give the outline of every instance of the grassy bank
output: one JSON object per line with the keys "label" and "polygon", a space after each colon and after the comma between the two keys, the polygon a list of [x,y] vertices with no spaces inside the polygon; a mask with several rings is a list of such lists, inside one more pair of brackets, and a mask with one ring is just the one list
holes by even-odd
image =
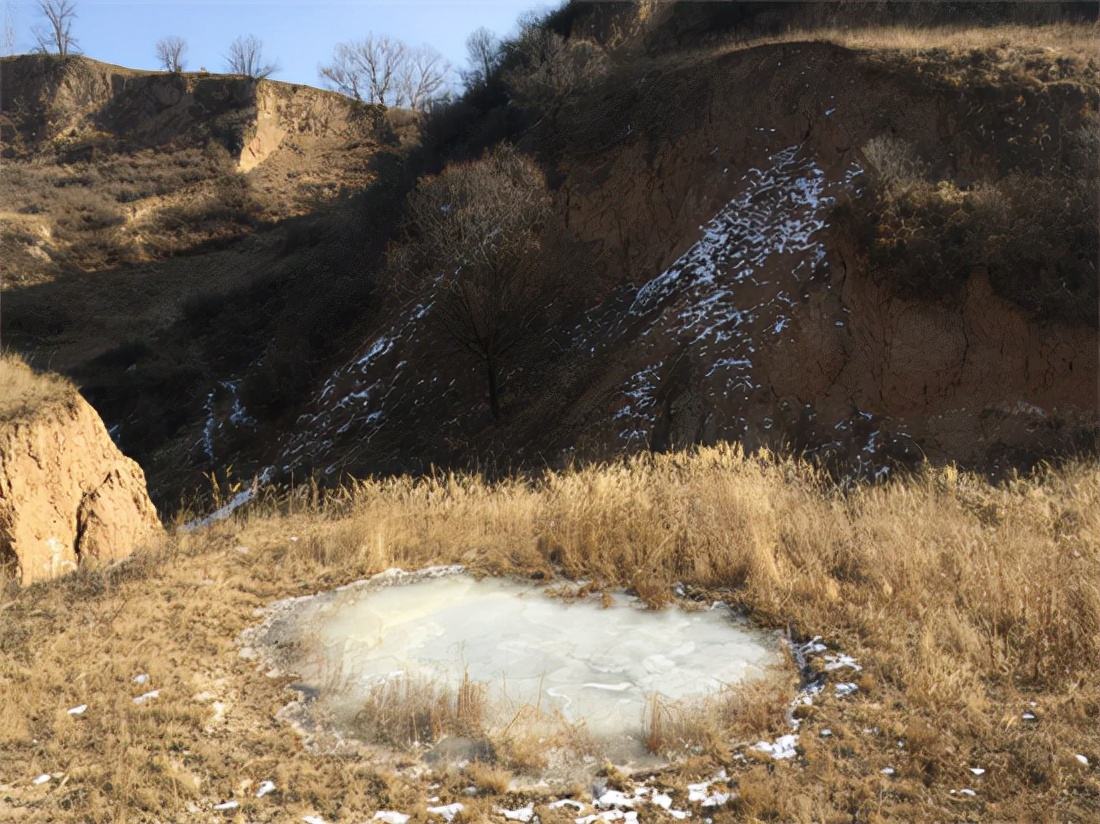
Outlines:
{"label": "grassy bank", "polygon": [[[1081,463],[997,487],[949,468],[843,494],[805,467],[779,459],[747,459],[734,449],[715,449],[488,485],[475,478],[368,480],[328,496],[306,487],[258,501],[230,520],[190,533],[179,531],[166,546],[121,566],[21,591],[8,589],[0,605],[0,816],[30,821],[209,820],[213,804],[237,797],[247,821],[276,821],[315,813],[333,821],[362,821],[378,808],[423,812],[427,795],[464,798],[468,820],[500,820],[492,805],[516,806],[539,797],[507,790],[507,771],[522,772],[519,761],[419,779],[382,770],[365,758],[309,752],[274,714],[286,700],[286,678],[269,678],[236,655],[235,635],[258,620],[254,611],[280,598],[323,590],[387,569],[459,562],[485,574],[592,580],[595,587],[630,588],[655,607],[670,603],[673,583],[736,603],[763,625],[788,629],[795,639],[816,635],[864,664],[858,693],[842,700],[827,693],[805,712],[798,758],[778,763],[731,745],[788,732],[780,705],[726,719],[718,735],[660,779],[670,786],[726,768],[737,794],[716,820],[850,821],[901,820],[1089,820],[1100,808],[1096,659],[1100,624],[1100,470]],[[462,788],[482,780],[486,797],[462,797]],[[270,778],[279,791],[256,800],[256,786]],[[568,820],[569,809],[545,812],[543,821]],[[138,705],[132,699],[153,689],[160,694]]]}

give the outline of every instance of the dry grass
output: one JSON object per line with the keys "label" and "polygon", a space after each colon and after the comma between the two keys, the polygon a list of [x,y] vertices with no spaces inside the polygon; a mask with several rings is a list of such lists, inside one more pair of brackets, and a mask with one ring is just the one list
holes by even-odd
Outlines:
{"label": "dry grass", "polygon": [[858,50],[880,50],[913,53],[941,50],[958,54],[984,50],[1001,50],[1007,54],[1041,51],[1076,58],[1087,64],[1091,61],[1095,68],[1100,29],[1095,25],[1068,23],[1042,25],[1008,24],[985,26],[940,26],[922,27],[902,25],[885,25],[839,28],[822,27],[794,28],[779,35],[739,40],[725,48],[742,48],[789,42],[827,42]]}
{"label": "dry grass", "polygon": [[483,725],[486,697],[485,686],[470,680],[465,674],[463,680],[456,690],[441,682],[410,678],[392,679],[379,684],[370,690],[354,721],[354,727],[362,740],[388,744],[403,748],[433,743],[446,734],[477,738],[484,735]]}
{"label": "dry grass", "polygon": [[0,431],[19,420],[33,416],[40,409],[72,394],[75,390],[71,383],[59,375],[51,373],[36,373],[19,355],[0,350]]}
{"label": "dry grass", "polygon": [[[9,594],[0,606],[0,776],[0,818],[19,807],[31,821],[206,820],[211,804],[237,796],[249,821],[271,821],[312,813],[349,821],[380,808],[412,810],[428,793],[460,800],[467,776],[455,775],[431,792],[414,780],[380,772],[365,759],[310,753],[272,716],[286,700],[282,679],[267,678],[235,655],[236,633],[257,620],[253,611],[279,598],[325,589],[392,567],[461,562],[489,574],[592,579],[598,587],[632,587],[653,604],[665,602],[673,582],[738,603],[760,623],[804,636],[818,634],[865,665],[856,697],[836,700],[829,689],[803,716],[800,757],[794,763],[731,759],[736,744],[781,734],[789,684],[747,701],[714,702],[708,714],[665,720],[659,734],[673,750],[685,739],[705,744],[663,779],[671,783],[725,766],[739,792],[733,812],[741,818],[793,821],[960,820],[1090,820],[1100,809],[1096,738],[1100,615],[1100,469],[1079,463],[997,487],[949,468],[842,495],[804,466],[722,448],[488,485],[468,477],[366,481],[327,497],[307,487],[273,498],[201,533],[179,534],[169,545],[123,566]],[[280,789],[268,802],[250,797],[258,782],[270,778]],[[139,706],[130,697],[160,687],[161,697]],[[38,788],[30,780],[44,771],[60,777]],[[83,702],[90,708],[77,718],[64,711]],[[130,683],[138,671],[152,676],[147,686]],[[974,786],[973,799],[950,791]]]}

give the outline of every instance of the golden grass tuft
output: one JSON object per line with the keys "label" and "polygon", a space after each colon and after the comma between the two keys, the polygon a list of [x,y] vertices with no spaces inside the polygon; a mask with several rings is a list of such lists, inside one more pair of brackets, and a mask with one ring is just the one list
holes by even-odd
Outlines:
{"label": "golden grass tuft", "polygon": [[73,394],[76,390],[69,381],[56,374],[35,372],[20,356],[12,352],[0,351],[0,430],[18,421],[29,418],[45,407]]}

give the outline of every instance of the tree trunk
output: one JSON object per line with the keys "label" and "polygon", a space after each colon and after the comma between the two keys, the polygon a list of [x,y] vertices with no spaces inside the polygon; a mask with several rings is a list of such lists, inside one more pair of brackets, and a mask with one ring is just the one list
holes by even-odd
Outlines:
{"label": "tree trunk", "polygon": [[499,400],[498,378],[495,358],[491,357],[486,357],[490,411],[495,422],[501,420],[501,412]]}

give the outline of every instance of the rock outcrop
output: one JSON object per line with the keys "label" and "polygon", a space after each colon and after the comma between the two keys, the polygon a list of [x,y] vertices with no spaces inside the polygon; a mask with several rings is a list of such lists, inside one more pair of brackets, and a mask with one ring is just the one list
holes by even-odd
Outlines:
{"label": "rock outcrop", "polygon": [[118,451],[97,413],[75,390],[69,389],[32,410],[0,422],[0,572],[14,576],[24,585],[64,575],[84,563],[113,561],[129,556],[136,548],[158,538],[163,529],[148,495],[141,467]]}

